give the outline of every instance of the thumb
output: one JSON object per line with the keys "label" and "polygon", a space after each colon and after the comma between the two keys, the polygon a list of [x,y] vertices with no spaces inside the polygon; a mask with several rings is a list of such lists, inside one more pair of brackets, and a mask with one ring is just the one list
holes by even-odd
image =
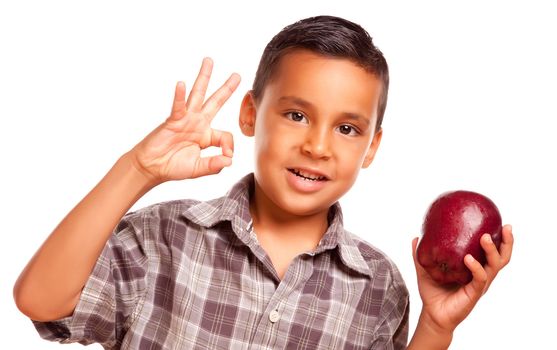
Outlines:
{"label": "thumb", "polygon": [[199,158],[193,171],[192,178],[195,178],[203,176],[216,174],[221,172],[223,168],[230,166],[232,163],[232,158],[224,155],[217,155],[214,156]]}
{"label": "thumb", "polygon": [[419,268],[421,268],[421,266],[418,261],[417,258],[417,246],[419,239],[418,237],[414,237],[412,241],[412,255],[414,264],[417,272],[419,272]]}
{"label": "thumb", "polygon": [[213,156],[199,158],[196,163],[192,177],[197,177],[219,173],[223,168],[231,165],[232,161],[234,145],[232,134],[228,132],[212,129],[211,132],[209,144],[202,148],[214,147],[218,147],[222,149],[222,154]]}
{"label": "thumb", "polygon": [[419,240],[419,237],[415,237],[412,241],[412,253],[414,265],[418,279],[419,283],[421,278],[431,278],[429,274],[419,262],[418,260],[417,253],[417,248]]}

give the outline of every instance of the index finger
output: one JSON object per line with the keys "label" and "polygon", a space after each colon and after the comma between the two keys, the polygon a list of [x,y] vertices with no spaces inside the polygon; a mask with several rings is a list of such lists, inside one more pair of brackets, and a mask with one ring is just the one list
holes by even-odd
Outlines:
{"label": "index finger", "polygon": [[234,72],[221,87],[211,95],[211,96],[204,104],[202,109],[212,120],[217,113],[224,104],[229,98],[239,85],[241,79],[239,75]]}

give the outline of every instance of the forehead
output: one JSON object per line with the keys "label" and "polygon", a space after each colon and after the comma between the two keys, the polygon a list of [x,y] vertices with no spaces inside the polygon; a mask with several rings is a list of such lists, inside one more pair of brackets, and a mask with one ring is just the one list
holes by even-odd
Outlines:
{"label": "forehead", "polygon": [[370,120],[376,116],[382,85],[379,79],[373,74],[348,59],[324,56],[305,50],[295,50],[284,55],[280,60],[273,74],[264,91],[263,99],[269,102],[278,102],[286,96],[293,96],[307,101],[323,110],[334,112],[349,110],[368,116]]}

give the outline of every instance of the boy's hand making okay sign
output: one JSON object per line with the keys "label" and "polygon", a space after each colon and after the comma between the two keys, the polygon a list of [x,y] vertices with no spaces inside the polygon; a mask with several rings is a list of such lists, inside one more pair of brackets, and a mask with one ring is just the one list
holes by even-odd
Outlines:
{"label": "boy's hand making okay sign", "polygon": [[[138,170],[156,184],[171,180],[179,180],[219,173],[224,167],[231,165],[233,153],[233,138],[231,133],[212,129],[210,124],[217,113],[239,85],[240,75],[233,73],[220,88],[207,99],[205,97],[212,71],[213,63],[210,58],[204,58],[199,74],[186,101],[186,88],[184,82],[178,82],[176,87],[174,100],[170,116],[160,125],[131,150],[131,159]],[[222,154],[208,157],[201,157],[201,150],[212,146],[222,148]]]}

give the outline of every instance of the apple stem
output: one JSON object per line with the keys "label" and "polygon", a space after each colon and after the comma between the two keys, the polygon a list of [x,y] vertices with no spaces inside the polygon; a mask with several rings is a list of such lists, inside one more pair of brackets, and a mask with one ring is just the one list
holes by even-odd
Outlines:
{"label": "apple stem", "polygon": [[440,269],[444,272],[447,272],[448,270],[448,264],[445,262],[444,262],[439,265]]}

